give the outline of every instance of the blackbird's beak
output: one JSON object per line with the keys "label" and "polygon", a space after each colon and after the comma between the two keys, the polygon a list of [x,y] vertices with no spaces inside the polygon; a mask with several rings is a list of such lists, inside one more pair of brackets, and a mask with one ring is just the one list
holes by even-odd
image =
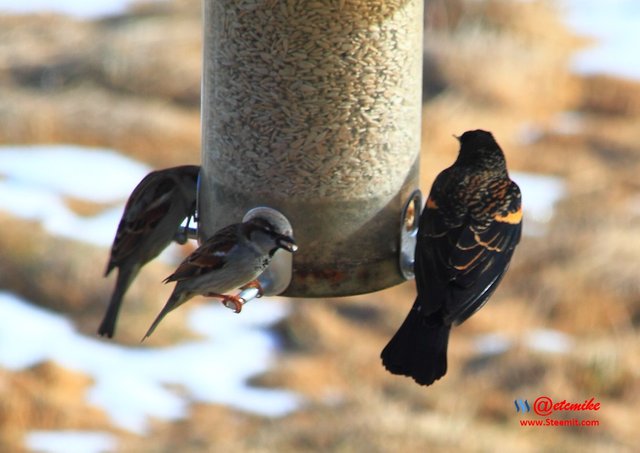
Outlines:
{"label": "blackbird's beak", "polygon": [[461,136],[458,136],[454,134],[451,135],[455,138],[457,139],[455,140],[458,140],[459,143],[461,139]]}

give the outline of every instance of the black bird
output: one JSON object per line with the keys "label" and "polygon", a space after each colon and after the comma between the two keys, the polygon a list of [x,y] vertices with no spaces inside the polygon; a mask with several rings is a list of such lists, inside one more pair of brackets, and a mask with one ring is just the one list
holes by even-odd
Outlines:
{"label": "black bird", "polygon": [[381,353],[383,365],[392,373],[411,377],[419,384],[428,386],[447,372],[447,346],[451,326],[461,324],[483,306],[497,287],[507,269],[515,248],[520,239],[522,223],[521,196],[519,188],[509,177],[503,152],[489,131],[476,130],[466,132],[458,138],[460,145],[459,155],[453,165],[440,173],[434,182],[419,223],[414,266],[417,290],[417,297],[409,314],[397,332]]}

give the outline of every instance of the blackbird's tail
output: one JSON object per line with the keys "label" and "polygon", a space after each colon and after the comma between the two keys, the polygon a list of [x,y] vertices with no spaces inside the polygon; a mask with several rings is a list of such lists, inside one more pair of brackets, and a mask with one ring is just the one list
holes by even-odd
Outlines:
{"label": "blackbird's tail", "polygon": [[450,329],[450,325],[445,325],[440,314],[436,312],[425,317],[419,310],[417,300],[412,309],[399,329],[383,350],[381,356],[384,367],[391,373],[411,377],[420,385],[430,385],[436,380],[444,376],[447,370],[447,348]]}

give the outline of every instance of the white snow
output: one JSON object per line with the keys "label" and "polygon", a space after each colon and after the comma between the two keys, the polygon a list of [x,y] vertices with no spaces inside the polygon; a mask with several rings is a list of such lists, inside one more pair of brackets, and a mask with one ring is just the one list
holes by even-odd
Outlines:
{"label": "white snow", "polygon": [[548,329],[533,329],[522,332],[517,338],[511,338],[499,332],[478,335],[474,340],[474,345],[476,353],[485,356],[492,356],[502,354],[510,350],[518,344],[523,346],[533,351],[557,354],[566,354],[573,348],[574,344],[573,338],[567,334],[556,330]]}
{"label": "white snow", "polygon": [[150,169],[148,166],[124,156],[112,150],[99,148],[92,148],[70,145],[36,145],[32,146],[1,146],[0,151],[0,172],[15,182],[42,192],[50,191],[63,196],[69,196],[97,202],[111,202],[127,197],[131,190]]}
{"label": "white snow", "polygon": [[543,236],[546,232],[548,223],[552,218],[555,204],[563,198],[566,194],[565,184],[561,178],[546,175],[521,172],[510,172],[511,178],[517,183],[520,188],[522,193],[523,219],[523,234],[531,236]]}
{"label": "white snow", "polygon": [[548,329],[537,329],[527,333],[525,336],[525,344],[531,349],[536,351],[560,354],[568,353],[573,346],[573,339],[568,335],[559,331]]}
{"label": "white snow", "polygon": [[[151,169],[145,165],[111,150],[65,145],[41,145],[37,146],[0,146],[0,210],[7,211],[20,218],[39,221],[47,231],[53,234],[103,246],[111,245],[127,196],[139,182]],[[65,204],[65,196],[90,202],[118,204],[104,210],[95,216],[85,217],[75,213]]]}
{"label": "white snow", "polygon": [[[0,13],[5,12],[17,14],[52,12],[69,15],[79,18],[86,19],[96,18],[124,13],[131,4],[135,3],[134,0],[30,0],[24,0],[20,1],[10,0],[0,0]],[[146,0],[149,1],[164,1],[162,0]]]}
{"label": "white snow", "polygon": [[70,321],[58,314],[35,306],[7,292],[0,292],[0,366],[12,370],[21,370],[45,361],[52,361],[67,369],[83,373],[91,377],[94,383],[87,395],[88,402],[104,409],[110,416],[115,426],[139,433],[145,433],[148,416],[171,421],[187,416],[190,403],[197,402],[224,404],[237,409],[270,417],[279,417],[297,409],[301,403],[301,398],[292,392],[276,389],[264,389],[247,386],[248,379],[269,369],[277,351],[277,340],[265,328],[286,316],[288,309],[285,303],[264,298],[248,307],[238,316],[218,304],[197,306],[189,311],[189,323],[194,330],[205,336],[203,340],[187,341],[171,346],[159,348],[145,346],[129,347],[87,336],[77,332]]}
{"label": "white snow", "polygon": [[582,74],[604,73],[616,75],[623,77],[636,79],[640,78],[640,53],[637,49],[637,45],[640,40],[640,29],[638,25],[640,18],[640,2],[636,0],[560,0],[567,24],[580,34],[595,39],[594,44],[578,52],[572,62],[575,71]]}
{"label": "white snow", "polygon": [[115,436],[108,433],[93,431],[62,430],[58,431],[38,431],[30,431],[25,438],[25,446],[31,451],[42,453],[99,453],[115,451],[117,446],[117,441]]}
{"label": "white snow", "polygon": [[501,354],[508,351],[512,346],[512,342],[502,334],[498,333],[491,333],[477,336],[474,341],[475,348],[477,353],[484,356],[492,356]]}

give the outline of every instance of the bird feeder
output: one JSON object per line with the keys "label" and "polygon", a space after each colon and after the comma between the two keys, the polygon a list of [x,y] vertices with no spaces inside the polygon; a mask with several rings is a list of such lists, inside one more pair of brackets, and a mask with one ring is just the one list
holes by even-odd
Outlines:
{"label": "bird feeder", "polygon": [[423,0],[386,1],[380,0],[204,0],[204,49],[202,115],[202,170],[199,194],[199,238],[207,238],[219,229],[242,218],[251,209],[260,206],[273,208],[284,214],[292,226],[299,249],[293,257],[292,281],[283,295],[306,297],[340,296],[372,292],[403,282],[408,276],[399,263],[407,260],[402,243],[415,229],[420,206],[417,190],[420,142]]}

